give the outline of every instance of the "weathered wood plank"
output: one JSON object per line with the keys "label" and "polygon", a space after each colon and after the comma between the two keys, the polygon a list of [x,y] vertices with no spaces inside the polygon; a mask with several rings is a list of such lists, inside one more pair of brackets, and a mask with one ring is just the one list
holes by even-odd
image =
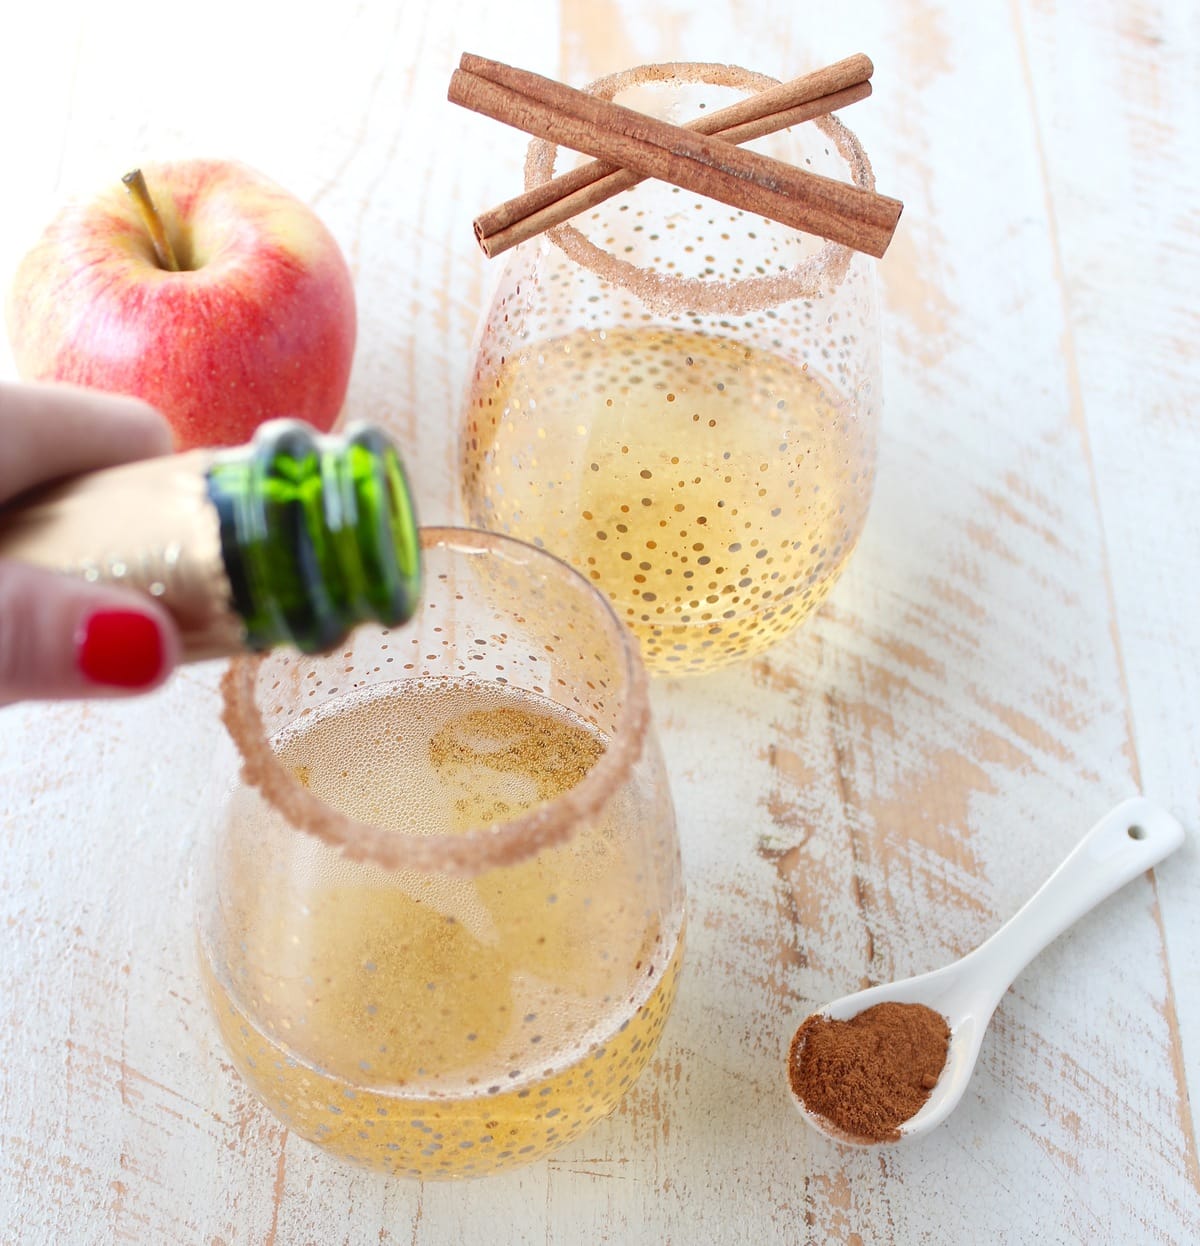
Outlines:
{"label": "weathered wood plank", "polygon": [[[1032,967],[1001,1006],[967,1102],[941,1132],[913,1149],[844,1153],[805,1132],[786,1099],[781,1059],[793,1026],[816,1002],[862,983],[925,969],[966,950],[1012,913],[1107,805],[1143,786],[1194,825],[1200,766],[1192,709],[1199,692],[1191,480],[1198,457],[1194,306],[1196,166],[1187,123],[1200,30],[1189,5],[868,3],[852,6],[672,0],[538,0],[517,20],[492,5],[359,5],[323,14],[216,0],[186,31],[131,0],[95,13],[81,1],[23,15],[22,40],[0,40],[0,89],[10,166],[28,170],[29,194],[0,205],[0,280],[55,197],[153,154],[235,152],[315,203],[354,265],[362,319],[350,407],[395,428],[407,444],[427,521],[456,515],[454,420],[491,271],[471,240],[470,217],[520,187],[523,138],[444,104],[445,81],[463,49],[578,81],[645,59],[728,59],[783,77],[862,49],[876,60],[875,96],[845,116],[872,154],[881,188],[908,205],[883,267],[886,413],[878,489],[866,535],[843,581],[816,620],[765,659],[697,682],[658,682],[653,699],[684,832],[692,910],[682,991],[658,1058],[615,1116],[549,1162],[480,1184],[419,1187],[348,1170],[283,1130],[239,1085],[208,1021],[194,976],[187,863],[216,730],[212,670],[186,672],[161,694],[131,705],[15,707],[0,721],[0,1241],[186,1243],[713,1242],[1191,1241],[1200,1235],[1194,1132],[1185,1092],[1197,1069],[1195,846],[1091,915]],[[187,57],[160,54],[186,37]]]}
{"label": "weathered wood plank", "polygon": [[[1064,297],[1074,327],[1071,344],[1080,364],[1079,403],[1086,412],[1133,724],[1138,772],[1145,790],[1170,806],[1195,830],[1200,798],[1200,738],[1194,709],[1200,702],[1200,521],[1193,484],[1200,459],[1195,412],[1200,404],[1200,324],[1194,291],[1200,276],[1200,156],[1195,139],[1200,113],[1194,75],[1200,52],[1200,14],[1191,6],[1153,4],[1103,5],[1083,24],[1055,5],[1021,5],[1021,19],[1043,132],[1047,177],[1057,214]],[[1157,887],[1175,991],[1169,1004],[1178,1020],[1179,1079],[1194,1087],[1200,1077],[1200,1009],[1194,957],[1200,938],[1195,886],[1200,858],[1194,836],[1170,867],[1159,871]],[[1194,1144],[1189,1162],[1200,1199],[1200,1178]]]}
{"label": "weathered wood plank", "polygon": [[[1173,1067],[1172,997],[1152,887],[1140,882],[1046,955],[1004,1003],[970,1102],[942,1138],[870,1163],[794,1138],[762,1071],[805,1006],[855,985],[930,967],[969,948],[1019,904],[1107,804],[1138,787],[1120,653],[1114,635],[1104,533],[1082,410],[1078,360],[1065,348],[1077,310],[1063,303],[1053,212],[1022,34],[1004,13],[955,14],[928,4],[859,17],[858,40],[876,59],[876,97],[847,120],[866,138],[883,187],[908,202],[901,234],[882,267],[888,306],[887,441],[872,524],[847,578],[817,621],[712,704],[715,688],[744,674],[659,690],[668,737],[697,746],[695,722],[717,712],[716,736],[746,741],[770,723],[757,748],[770,770],[757,772],[747,749],[717,768],[703,745],[676,763],[719,794],[691,843],[701,932],[693,938],[691,989],[702,996],[683,1031],[695,1035],[732,1001],[743,1032],[723,1037],[724,1071],[750,1077],[724,1111],[771,1140],[765,1152],[788,1154],[787,1174],[763,1163],[761,1147],[729,1166],[759,1194],[738,1204],[739,1224],[788,1204],[803,1170],[803,1222],[816,1240],[843,1240],[863,1227],[849,1206],[862,1199],[898,1234],[950,1241],[990,1230],[1079,1239],[1097,1224],[1120,1240],[1173,1240],[1196,1229],[1195,1191],[1187,1176],[1192,1140]],[[648,26],[622,4],[608,6],[595,74],[626,60],[666,57],[699,23],[694,10],[679,5]],[[737,59],[767,67],[790,47],[828,47],[827,60],[853,49],[829,38],[840,26],[807,9],[787,31],[769,22],[771,49],[742,30]],[[918,1194],[966,1146],[977,1166],[955,1189],[940,1188],[935,1219]],[[713,1177],[678,1154],[671,1177],[682,1203]],[[713,1125],[684,1073],[676,1115]],[[1020,1202],[979,1200],[983,1181],[1021,1194]],[[776,873],[773,881],[746,869],[751,849]],[[567,39],[563,63],[581,65],[581,45]],[[1119,963],[1087,943],[1113,940]],[[756,834],[747,804],[770,815]],[[981,137],[975,116],[998,119]]]}

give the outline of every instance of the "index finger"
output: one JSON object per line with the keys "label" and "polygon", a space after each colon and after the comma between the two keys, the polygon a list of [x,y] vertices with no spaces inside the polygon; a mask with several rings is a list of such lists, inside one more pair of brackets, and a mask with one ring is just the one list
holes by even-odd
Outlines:
{"label": "index finger", "polygon": [[87,471],[169,453],[173,447],[169,425],[155,409],[138,399],[59,384],[17,384],[0,382],[0,504],[39,484]]}

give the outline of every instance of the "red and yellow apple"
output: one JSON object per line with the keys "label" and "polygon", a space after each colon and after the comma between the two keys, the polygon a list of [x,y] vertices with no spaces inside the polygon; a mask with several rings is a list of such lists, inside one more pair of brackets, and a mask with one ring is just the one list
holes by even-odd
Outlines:
{"label": "red and yellow apple", "polygon": [[267,418],[292,416],[327,431],[342,410],[357,332],[354,292],[346,262],[334,238],[308,206],[262,175],[234,162],[196,160],[142,166],[152,207],[117,180],[91,200],[70,205],[57,216],[18,267],[7,304],[8,329],[16,367],[24,379],[62,381],[141,397],[159,408],[172,424],[178,448],[242,443]]}

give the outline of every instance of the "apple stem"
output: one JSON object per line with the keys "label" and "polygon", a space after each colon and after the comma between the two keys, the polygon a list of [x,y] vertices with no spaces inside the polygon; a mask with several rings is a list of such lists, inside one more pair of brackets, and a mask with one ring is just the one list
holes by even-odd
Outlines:
{"label": "apple stem", "polygon": [[122,181],[138,208],[150,237],[160,267],[173,273],[181,270],[159,214],[150,195],[145,179],[140,169],[135,169],[121,177]]}

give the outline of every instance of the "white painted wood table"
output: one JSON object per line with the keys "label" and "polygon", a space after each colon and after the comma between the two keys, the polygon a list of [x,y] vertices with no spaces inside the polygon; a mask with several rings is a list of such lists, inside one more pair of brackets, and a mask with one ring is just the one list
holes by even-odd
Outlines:
{"label": "white painted wood table", "polygon": [[[187,866],[216,718],[213,670],[196,667],[138,703],[12,707],[0,713],[0,1243],[288,1243],[1193,1242],[1200,1239],[1200,1170],[1188,1089],[1200,1088],[1200,734],[1200,677],[1197,76],[1200,20],[1191,0],[797,3],[793,0],[530,0],[506,12],[481,0],[312,6],[215,0],[191,12],[160,3],[47,1],[0,17],[2,277],[63,195],[151,158],[197,153],[238,156],[312,202],[344,246],[356,275],[361,324],[350,409],[390,425],[406,444],[427,521],[456,519],[453,429],[489,271],[471,236],[470,217],[520,188],[523,138],[443,102],[459,52],[472,49],[579,83],[623,65],[658,59],[729,60],[785,78],[861,49],[876,60],[875,96],[845,117],[870,151],[881,188],[908,206],[883,265],[886,413],[877,490],[864,541],[820,615],[766,658],[703,680],[656,683],[653,699],[680,815],[691,909],[687,970],[660,1054],[616,1115],[550,1160],[483,1183],[419,1186],[347,1168],[289,1134],[251,1099],[224,1058],[200,997],[192,954]],[[844,1152],[803,1129],[785,1095],[782,1053],[794,1024],[817,1002],[863,984],[927,969],[969,949],[1021,903],[1101,812],[1139,790],[1170,806],[1191,832],[1182,852],[1095,912],[1039,959],[1001,1004],[964,1106],[937,1134],[908,1149]]]}

